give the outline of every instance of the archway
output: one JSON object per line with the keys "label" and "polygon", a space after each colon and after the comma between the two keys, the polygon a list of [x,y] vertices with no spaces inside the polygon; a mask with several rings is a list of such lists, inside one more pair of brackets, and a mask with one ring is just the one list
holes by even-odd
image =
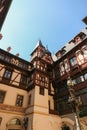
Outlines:
{"label": "archway", "polygon": [[12,119],[8,122],[6,126],[6,130],[22,130],[22,125],[21,120],[17,118],[14,118]]}
{"label": "archway", "polygon": [[63,118],[62,119],[62,130],[74,130],[74,121],[72,119],[65,117]]}
{"label": "archway", "polygon": [[70,130],[70,127],[65,124],[62,126],[62,130]]}

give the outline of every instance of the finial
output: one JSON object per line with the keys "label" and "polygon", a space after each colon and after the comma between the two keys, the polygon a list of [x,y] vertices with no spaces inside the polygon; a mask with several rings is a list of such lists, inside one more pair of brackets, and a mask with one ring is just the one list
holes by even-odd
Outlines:
{"label": "finial", "polygon": [[7,49],[7,52],[10,52],[11,49],[10,45]]}
{"label": "finial", "polygon": [[19,53],[16,53],[16,56],[19,57]]}

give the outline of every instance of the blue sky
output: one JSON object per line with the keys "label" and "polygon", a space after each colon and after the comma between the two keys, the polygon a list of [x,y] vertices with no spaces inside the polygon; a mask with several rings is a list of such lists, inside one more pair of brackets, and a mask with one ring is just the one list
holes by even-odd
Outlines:
{"label": "blue sky", "polygon": [[0,48],[5,49],[9,46],[12,48],[11,53],[15,55],[17,53],[19,53],[21,58],[25,58],[24,59],[29,61],[30,59],[30,55],[36,44],[38,40],[41,40],[44,46],[48,46],[48,49],[53,53],[55,53],[76,35],[86,26],[82,21],[82,20],[86,15],[87,17],[87,0],[13,0],[13,1],[10,8],[6,18],[3,26],[1,32],[3,36],[2,40],[0,40]]}

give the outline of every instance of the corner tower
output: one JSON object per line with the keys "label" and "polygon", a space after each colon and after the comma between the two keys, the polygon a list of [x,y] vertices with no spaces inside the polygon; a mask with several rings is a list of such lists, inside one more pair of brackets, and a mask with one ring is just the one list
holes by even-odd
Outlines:
{"label": "corner tower", "polygon": [[51,81],[53,73],[52,72],[52,65],[53,61],[51,55],[51,54],[48,49],[47,49],[43,46],[41,41],[39,40],[36,45],[36,46],[31,54],[31,62],[34,66],[35,70],[34,71],[34,76],[35,92],[35,106],[34,108],[38,110],[40,111],[38,112],[45,112],[47,115],[49,112],[49,104],[48,106],[49,102],[48,104],[49,100],[49,96],[48,96],[50,92],[51,88]]}
{"label": "corner tower", "polygon": [[[31,129],[36,130],[45,130],[43,129],[48,130],[49,128],[49,130],[53,129],[55,120],[57,120],[51,117],[55,114],[54,107],[54,100],[53,102],[54,91],[52,86],[53,70],[52,72],[53,68],[53,62],[50,51],[41,44],[43,43],[39,40],[36,45],[36,46],[31,54],[31,62],[34,66],[34,70],[32,74],[33,74],[33,83],[34,87],[31,86],[33,84],[30,84],[30,88],[34,88],[31,91],[33,91],[33,103],[32,105],[33,109],[32,113],[34,114],[32,114],[33,122],[32,126],[33,128]],[[59,118],[58,115],[56,117],[58,122],[58,120]],[[48,125],[51,123],[53,123],[53,126]],[[29,111],[30,113],[30,109],[29,107]],[[54,129],[56,130],[55,127]],[[28,92],[30,93],[30,91]],[[52,116],[50,115],[52,114]]]}

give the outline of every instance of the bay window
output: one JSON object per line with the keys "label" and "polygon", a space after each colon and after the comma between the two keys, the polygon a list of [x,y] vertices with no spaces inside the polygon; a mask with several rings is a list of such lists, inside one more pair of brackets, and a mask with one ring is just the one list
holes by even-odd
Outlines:
{"label": "bay window", "polygon": [[76,50],[76,55],[79,66],[80,65],[84,63],[84,57],[81,51],[79,49],[77,52]]}

